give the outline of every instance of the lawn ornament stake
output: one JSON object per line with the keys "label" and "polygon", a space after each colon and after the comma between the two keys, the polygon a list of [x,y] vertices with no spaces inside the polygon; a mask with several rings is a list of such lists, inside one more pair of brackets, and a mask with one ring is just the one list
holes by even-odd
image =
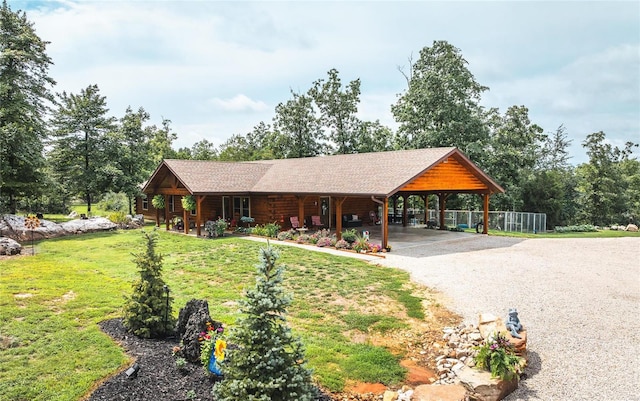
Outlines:
{"label": "lawn ornament stake", "polygon": [[37,217],[33,215],[29,215],[25,220],[24,227],[32,231],[31,232],[32,256],[33,255],[35,254],[34,241],[34,235],[33,237],[34,230],[40,227],[40,221]]}

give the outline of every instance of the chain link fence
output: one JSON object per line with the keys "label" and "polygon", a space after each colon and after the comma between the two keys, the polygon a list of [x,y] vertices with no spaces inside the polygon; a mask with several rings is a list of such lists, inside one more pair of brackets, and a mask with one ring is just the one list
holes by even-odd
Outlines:
{"label": "chain link fence", "polygon": [[[488,228],[491,230],[498,230],[511,232],[534,233],[546,231],[546,213],[519,212],[499,211],[489,211],[489,224]],[[483,211],[477,211],[445,210],[445,219],[444,224],[449,227],[471,228],[483,220]],[[429,221],[438,223],[439,217],[436,210],[429,209],[428,214],[429,218],[425,221],[421,221],[414,219],[411,223],[421,223],[428,224]]]}

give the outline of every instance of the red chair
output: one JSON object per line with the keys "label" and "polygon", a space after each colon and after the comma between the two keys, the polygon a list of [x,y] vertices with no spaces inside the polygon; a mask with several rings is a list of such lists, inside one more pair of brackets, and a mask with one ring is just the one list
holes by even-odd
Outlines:
{"label": "red chair", "polygon": [[312,227],[317,228],[324,228],[325,226],[322,222],[320,216],[316,215],[312,216],[311,215]]}

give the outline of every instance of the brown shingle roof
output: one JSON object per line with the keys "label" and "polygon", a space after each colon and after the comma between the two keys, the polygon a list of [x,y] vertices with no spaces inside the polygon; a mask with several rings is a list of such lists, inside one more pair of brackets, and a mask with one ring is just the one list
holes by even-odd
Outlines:
{"label": "brown shingle roof", "polygon": [[263,161],[273,165],[253,188],[251,192],[285,192],[301,194],[314,193],[353,195],[373,195],[386,196],[452,152],[456,148],[431,148],[426,149],[325,156],[308,158]]}
{"label": "brown shingle roof", "polygon": [[[326,156],[307,158],[237,162],[198,161],[190,160],[165,160],[164,163],[192,194],[231,193],[261,193],[351,195],[365,195],[388,196],[394,193],[407,183],[454,153],[468,161],[460,151],[452,147]],[[490,188],[502,191],[501,187],[469,161],[470,168],[474,170]]]}
{"label": "brown shingle roof", "polygon": [[221,193],[236,193],[249,192],[251,189],[269,169],[269,165],[264,165],[252,163],[236,162],[225,162],[190,160],[184,160],[166,159],[164,163],[192,194]]}

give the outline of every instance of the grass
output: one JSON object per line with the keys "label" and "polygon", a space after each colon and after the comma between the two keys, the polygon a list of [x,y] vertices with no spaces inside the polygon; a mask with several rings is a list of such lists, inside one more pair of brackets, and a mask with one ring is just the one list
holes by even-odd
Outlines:
{"label": "grass", "polygon": [[[131,283],[138,275],[130,253],[142,251],[142,236],[139,231],[120,231],[47,240],[37,243],[36,255],[0,260],[0,400],[79,400],[98,381],[120,369],[128,360],[122,349],[98,329],[97,322],[120,315],[124,296],[131,293]],[[296,333],[303,338],[315,381],[332,391],[341,391],[350,381],[378,381],[388,384],[399,384],[404,378],[405,370],[397,364],[400,357],[385,348],[352,343],[349,332],[382,333],[411,327],[412,317],[424,317],[419,296],[421,289],[412,284],[407,273],[394,269],[372,266],[358,260],[319,253],[293,247],[275,245],[281,254],[280,262],[286,265],[285,285],[294,298],[289,311],[289,321]],[[172,291],[174,314],[191,298],[208,299],[213,318],[232,327],[240,313],[231,301],[241,299],[244,290],[254,285],[259,243],[233,238],[206,240],[161,231],[159,246],[164,256],[164,277]]]}

